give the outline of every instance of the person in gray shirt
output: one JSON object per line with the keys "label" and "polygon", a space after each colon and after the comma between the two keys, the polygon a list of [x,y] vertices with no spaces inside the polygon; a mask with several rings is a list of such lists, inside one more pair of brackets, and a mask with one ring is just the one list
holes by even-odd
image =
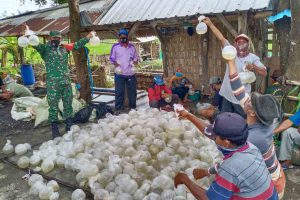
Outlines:
{"label": "person in gray shirt", "polygon": [[[267,75],[266,67],[261,63],[259,57],[249,52],[249,40],[248,36],[244,34],[241,34],[236,37],[234,41],[234,45],[237,50],[237,56],[235,60],[235,65],[236,63],[238,73],[242,72],[246,70],[251,71],[259,75],[263,76]],[[220,95],[223,96],[222,108],[221,112],[231,112],[239,114],[245,119],[246,115],[235,96],[233,95],[230,83],[229,76],[228,66],[226,64],[226,70],[223,81],[220,91]],[[211,29],[214,34],[220,41],[223,47],[231,44],[228,41],[218,29],[211,21],[207,16],[203,21]],[[251,84],[244,84],[247,93],[251,92]]]}

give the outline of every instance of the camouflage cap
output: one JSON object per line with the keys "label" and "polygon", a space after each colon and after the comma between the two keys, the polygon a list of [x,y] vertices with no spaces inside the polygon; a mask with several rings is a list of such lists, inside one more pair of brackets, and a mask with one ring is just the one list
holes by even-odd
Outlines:
{"label": "camouflage cap", "polygon": [[56,30],[52,30],[54,31],[50,31],[49,36],[52,37],[61,37],[61,35],[60,31]]}

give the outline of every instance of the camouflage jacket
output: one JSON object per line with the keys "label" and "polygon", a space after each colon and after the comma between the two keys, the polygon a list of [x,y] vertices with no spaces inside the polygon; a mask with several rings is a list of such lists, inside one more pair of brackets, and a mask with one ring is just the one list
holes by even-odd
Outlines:
{"label": "camouflage jacket", "polygon": [[47,81],[52,80],[68,80],[69,78],[68,57],[69,51],[73,50],[77,50],[84,47],[84,45],[90,40],[87,38],[83,38],[76,42],[71,44],[65,45],[61,45],[57,48],[53,47],[49,41],[47,44],[38,44],[40,45],[34,47],[39,53],[44,61],[45,62],[46,70],[46,79]]}

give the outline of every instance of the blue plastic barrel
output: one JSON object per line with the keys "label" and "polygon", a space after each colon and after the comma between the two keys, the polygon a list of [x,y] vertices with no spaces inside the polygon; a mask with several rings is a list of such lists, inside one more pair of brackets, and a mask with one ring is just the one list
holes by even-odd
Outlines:
{"label": "blue plastic barrel", "polygon": [[23,64],[22,66],[21,64],[21,76],[23,80],[24,85],[31,85],[35,84],[35,78],[33,69],[32,65],[27,64]]}

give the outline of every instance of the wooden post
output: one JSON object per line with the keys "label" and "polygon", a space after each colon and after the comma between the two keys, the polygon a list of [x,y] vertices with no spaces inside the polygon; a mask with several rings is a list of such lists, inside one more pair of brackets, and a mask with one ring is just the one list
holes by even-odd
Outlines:
{"label": "wooden post", "polygon": [[166,47],[165,42],[162,36],[157,29],[157,22],[153,22],[152,25],[152,27],[154,31],[156,34],[156,35],[159,39],[161,43],[161,47],[163,55],[163,65],[164,77],[168,77],[168,69],[166,57],[165,52],[166,54]]}
{"label": "wooden post", "polygon": [[128,38],[131,39],[133,39],[135,36],[136,38],[135,33],[138,27],[141,23],[142,22],[137,22],[135,23],[134,23],[129,32]]}
{"label": "wooden post", "polygon": [[239,34],[238,33],[235,29],[225,17],[223,14],[216,14],[217,18],[222,22],[227,29],[233,36],[234,37],[235,37]]}
{"label": "wooden post", "polygon": [[300,29],[300,11],[299,13],[300,7],[300,1],[290,0],[291,11],[292,15],[291,20],[291,36],[290,34],[291,41],[290,52],[289,56],[287,69],[286,74],[289,79],[295,81],[299,81],[300,79],[300,58],[299,60],[300,54],[300,41],[299,37]]}
{"label": "wooden post", "polygon": [[238,18],[238,33],[240,34],[244,33],[244,34],[248,35],[248,15],[247,11],[245,12],[243,12],[239,13]]}

